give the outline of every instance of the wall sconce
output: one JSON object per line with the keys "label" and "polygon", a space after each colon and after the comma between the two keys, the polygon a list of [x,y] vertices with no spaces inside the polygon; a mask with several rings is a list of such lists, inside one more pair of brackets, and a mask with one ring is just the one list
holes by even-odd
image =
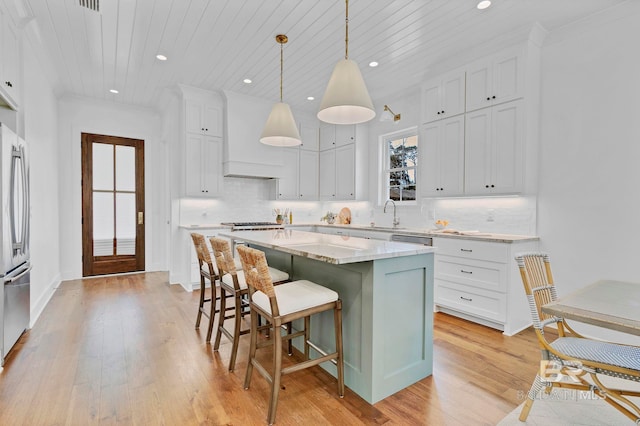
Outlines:
{"label": "wall sconce", "polygon": [[401,118],[401,114],[396,114],[391,110],[389,106],[385,104],[384,106],[384,110],[380,117],[380,121],[383,122],[392,121],[396,122],[400,120]]}

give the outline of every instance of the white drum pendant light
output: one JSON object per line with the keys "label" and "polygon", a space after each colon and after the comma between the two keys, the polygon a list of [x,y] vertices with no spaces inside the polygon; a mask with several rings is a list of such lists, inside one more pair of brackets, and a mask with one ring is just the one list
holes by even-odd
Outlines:
{"label": "white drum pendant light", "polygon": [[374,118],[376,113],[361,73],[356,62],[348,58],[348,0],[345,0],[346,5],[345,58],[337,63],[333,71],[320,105],[320,109],[317,116],[321,121],[334,124],[355,124],[365,122]]}
{"label": "white drum pendant light", "polygon": [[301,144],[301,138],[290,108],[288,104],[282,102],[283,70],[283,44],[287,43],[288,39],[286,35],[277,35],[276,40],[280,45],[281,50],[280,55],[280,102],[274,105],[268,118],[260,138],[261,143],[268,145],[284,147],[289,146],[296,146]]}

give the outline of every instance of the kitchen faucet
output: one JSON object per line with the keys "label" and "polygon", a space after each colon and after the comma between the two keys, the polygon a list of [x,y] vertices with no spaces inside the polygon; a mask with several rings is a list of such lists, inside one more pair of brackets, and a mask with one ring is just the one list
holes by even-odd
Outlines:
{"label": "kitchen faucet", "polygon": [[391,199],[390,199],[386,201],[383,209],[383,213],[386,213],[386,209],[389,202],[391,202],[393,206],[393,227],[397,227],[399,224],[399,220],[396,215],[396,206],[395,202]]}

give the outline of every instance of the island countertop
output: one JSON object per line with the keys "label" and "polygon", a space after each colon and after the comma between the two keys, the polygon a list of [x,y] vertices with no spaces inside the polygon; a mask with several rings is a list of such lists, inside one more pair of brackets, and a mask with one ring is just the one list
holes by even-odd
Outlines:
{"label": "island countertop", "polygon": [[232,232],[220,232],[219,235],[238,241],[242,241],[300,256],[335,264],[344,264],[430,253],[436,250],[432,247],[398,242],[377,240],[325,234],[287,229],[277,230],[242,231]]}

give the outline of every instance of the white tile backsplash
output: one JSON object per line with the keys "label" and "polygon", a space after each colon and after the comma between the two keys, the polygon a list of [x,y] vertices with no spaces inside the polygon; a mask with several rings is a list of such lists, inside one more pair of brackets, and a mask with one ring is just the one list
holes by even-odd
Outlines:
{"label": "white tile backsplash", "polygon": [[[184,225],[191,224],[210,224],[233,221],[274,221],[273,208],[291,209],[293,213],[293,223],[317,223],[328,210],[337,213],[344,207],[348,207],[352,214],[352,223],[360,225],[368,225],[372,222],[379,226],[391,226],[393,217],[392,207],[387,209],[387,213],[383,213],[383,208],[366,201],[325,202],[293,201],[278,201],[270,199],[274,191],[275,182],[271,180],[236,178],[224,178],[224,196],[214,199],[181,199],[179,223]],[[482,198],[423,199],[414,206],[397,206],[397,214],[401,227],[432,229],[436,219],[445,219],[450,222],[449,227],[460,230],[477,230],[483,232],[536,235],[536,197],[493,197]],[[429,211],[435,212],[435,220],[429,217]],[[488,220],[491,215],[493,221]]]}

